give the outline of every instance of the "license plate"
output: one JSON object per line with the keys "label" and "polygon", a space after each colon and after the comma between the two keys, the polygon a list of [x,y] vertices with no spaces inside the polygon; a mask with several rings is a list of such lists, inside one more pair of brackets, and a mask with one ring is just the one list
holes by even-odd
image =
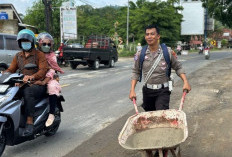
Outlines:
{"label": "license plate", "polygon": [[0,93],[5,93],[9,86],[10,85],[0,85]]}
{"label": "license plate", "polygon": [[205,55],[208,55],[208,50],[205,50]]}

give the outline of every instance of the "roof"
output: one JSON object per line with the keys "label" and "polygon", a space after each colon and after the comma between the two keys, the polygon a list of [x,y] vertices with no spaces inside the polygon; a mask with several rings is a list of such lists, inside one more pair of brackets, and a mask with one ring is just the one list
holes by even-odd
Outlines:
{"label": "roof", "polygon": [[14,4],[0,4],[0,8],[4,8],[7,9],[8,8],[13,10],[14,14],[17,18],[19,21],[19,23],[23,23],[21,18],[20,17],[18,13],[13,5]]}
{"label": "roof", "polygon": [[36,27],[31,25],[21,23],[17,24],[20,26],[27,27],[31,27],[37,29]]}

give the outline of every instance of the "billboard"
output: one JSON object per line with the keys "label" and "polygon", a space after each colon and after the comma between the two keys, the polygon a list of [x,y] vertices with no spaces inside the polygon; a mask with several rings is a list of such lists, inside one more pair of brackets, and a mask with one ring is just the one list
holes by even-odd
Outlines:
{"label": "billboard", "polygon": [[181,35],[203,35],[204,33],[204,9],[202,6],[202,2],[198,1],[194,2],[183,2],[182,5],[184,9],[182,12],[183,17],[183,21],[181,24]]}
{"label": "billboard", "polygon": [[60,26],[61,30],[61,40],[66,39],[77,39],[77,22],[76,7],[61,7],[60,10],[60,20],[61,28]]}

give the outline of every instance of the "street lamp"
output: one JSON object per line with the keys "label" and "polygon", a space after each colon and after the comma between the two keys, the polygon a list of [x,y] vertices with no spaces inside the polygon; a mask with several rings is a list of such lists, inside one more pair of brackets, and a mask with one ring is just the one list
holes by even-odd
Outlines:
{"label": "street lamp", "polygon": [[46,30],[49,34],[50,32],[50,24],[52,11],[51,10],[51,6],[52,0],[42,0],[42,1],[45,6],[45,16]]}
{"label": "street lamp", "polygon": [[207,47],[207,40],[206,42],[207,38],[207,28],[208,30],[207,26],[208,20],[207,22],[208,14],[208,0],[206,0],[206,4],[205,13],[205,24],[204,37],[204,48]]}

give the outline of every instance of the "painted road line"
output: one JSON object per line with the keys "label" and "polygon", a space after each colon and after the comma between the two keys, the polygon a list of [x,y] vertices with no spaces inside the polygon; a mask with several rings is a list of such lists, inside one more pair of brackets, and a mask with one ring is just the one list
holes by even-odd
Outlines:
{"label": "painted road line", "polygon": [[60,88],[66,87],[71,85],[69,84],[65,84],[60,86],[62,87]]}

